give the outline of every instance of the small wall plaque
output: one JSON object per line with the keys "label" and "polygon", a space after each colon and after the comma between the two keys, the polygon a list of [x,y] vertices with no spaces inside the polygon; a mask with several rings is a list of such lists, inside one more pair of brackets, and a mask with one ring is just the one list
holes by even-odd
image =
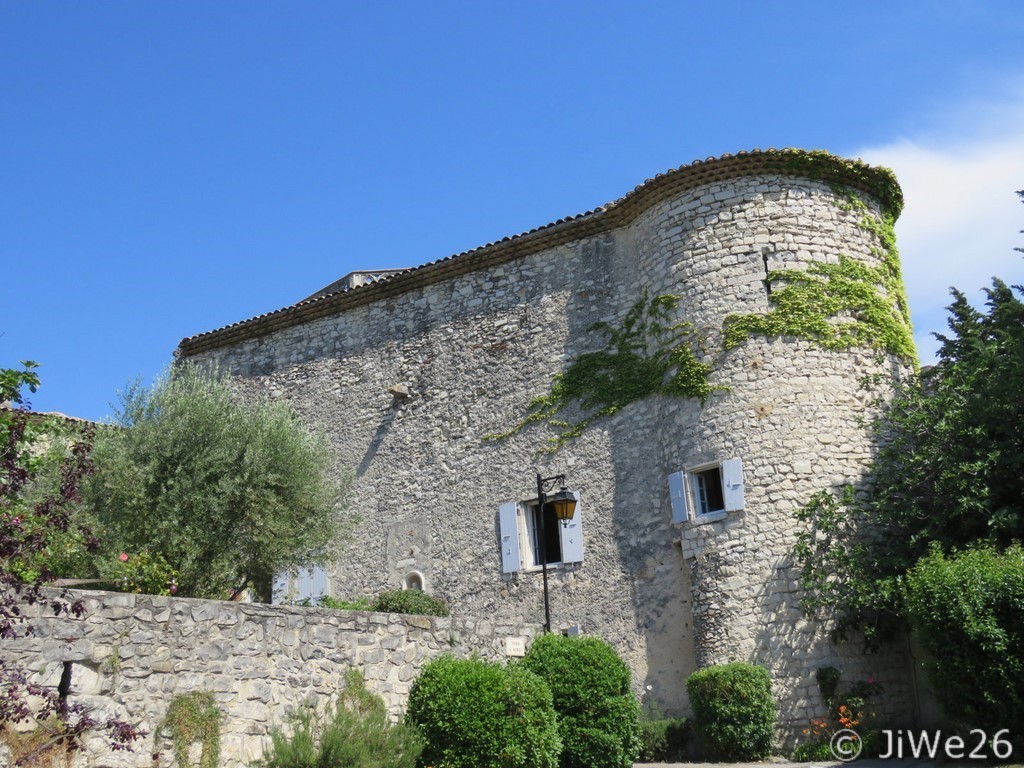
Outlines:
{"label": "small wall plaque", "polygon": [[510,657],[523,657],[526,653],[525,639],[520,637],[509,637],[505,639],[506,651],[506,655]]}

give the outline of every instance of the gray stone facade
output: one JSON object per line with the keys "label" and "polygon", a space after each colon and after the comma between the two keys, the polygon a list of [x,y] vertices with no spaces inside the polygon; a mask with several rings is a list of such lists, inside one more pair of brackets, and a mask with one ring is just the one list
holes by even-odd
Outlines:
{"label": "gray stone facade", "polygon": [[[558,629],[575,625],[614,644],[633,670],[636,691],[667,712],[687,713],[684,679],[699,666],[734,660],[754,661],[771,669],[784,731],[794,733],[825,713],[813,676],[819,666],[835,665],[848,681],[873,677],[883,683],[891,716],[912,716],[913,682],[902,648],[864,657],[858,644],[831,645],[824,628],[802,616],[791,552],[796,532],[793,512],[819,490],[861,481],[873,447],[863,419],[872,415],[874,393],[859,388],[862,377],[892,378],[906,371],[905,362],[866,348],[828,351],[805,339],[753,337],[737,348],[722,352],[721,331],[726,314],[769,311],[766,271],[838,262],[840,254],[878,266],[881,245],[835,185],[855,187],[877,221],[886,202],[872,195],[871,168],[848,174],[840,161],[824,174],[794,172],[787,163],[799,153],[754,154],[694,164],[649,181],[612,205],[349,291],[323,297],[182,342],[179,358],[219,364],[253,393],[291,400],[308,421],[329,435],[342,469],[356,472],[352,508],[362,516],[355,541],[330,568],[331,593],[349,598],[401,586],[408,573],[421,574],[426,590],[446,600],[455,615],[515,625],[543,621],[540,571],[529,563],[529,501],[536,497],[535,475],[563,473],[580,498],[583,559],[553,567],[550,587],[553,622]],[[618,324],[643,296],[678,295],[678,316],[703,333],[715,391],[706,402],[655,395],[599,421],[552,456],[538,453],[554,433],[541,422],[496,442],[483,437],[508,430],[524,419],[531,399],[548,391],[553,376],[604,342],[593,323]],[[720,513],[699,515],[696,471],[726,467],[740,478],[732,492],[743,499]],[[670,478],[682,477],[691,512],[674,522]],[[503,538],[518,541],[522,567],[502,568]],[[516,530],[503,529],[500,508],[515,502]]]}

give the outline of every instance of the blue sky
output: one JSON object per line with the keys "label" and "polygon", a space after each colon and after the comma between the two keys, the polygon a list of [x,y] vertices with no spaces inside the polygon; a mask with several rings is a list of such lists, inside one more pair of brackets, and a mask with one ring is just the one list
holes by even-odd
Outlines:
{"label": "blue sky", "polygon": [[1024,187],[1024,4],[1013,2],[877,2],[392,3],[191,1],[0,2],[0,368],[31,358],[41,363],[42,389],[31,399],[35,408],[97,419],[107,416],[118,390],[135,377],[150,379],[167,365],[180,339],[290,304],[354,269],[418,265],[604,204],[656,173],[708,156],[766,147],[822,148],[895,168],[909,201],[897,229],[922,357],[930,357],[929,332],[942,329],[951,284],[973,295],[995,275],[1023,284],[1024,207],[1013,192]]}

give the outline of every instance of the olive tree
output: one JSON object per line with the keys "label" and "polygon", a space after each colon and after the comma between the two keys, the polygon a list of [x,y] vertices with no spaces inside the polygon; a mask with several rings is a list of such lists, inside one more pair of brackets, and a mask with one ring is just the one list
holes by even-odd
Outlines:
{"label": "olive tree", "polygon": [[246,398],[234,382],[212,369],[185,363],[175,366],[149,389],[134,385],[122,394],[115,426],[98,432],[93,450],[95,472],[86,485],[85,498],[108,540],[128,554],[145,552],[162,558],[178,572],[177,593],[185,596],[221,598],[247,588],[266,598],[273,575],[284,570],[331,559],[353,523],[345,508],[348,475],[337,471],[327,440],[307,425],[288,402]]}

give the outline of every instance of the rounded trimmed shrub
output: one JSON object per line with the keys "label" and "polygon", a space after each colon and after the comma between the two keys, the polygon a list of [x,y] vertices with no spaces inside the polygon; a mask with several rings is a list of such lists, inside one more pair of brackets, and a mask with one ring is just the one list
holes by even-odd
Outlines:
{"label": "rounded trimmed shrub", "polygon": [[421,764],[445,768],[556,768],[561,747],[551,693],[544,681],[520,665],[506,667],[477,659],[461,660],[443,656],[427,664],[413,685],[408,702],[407,721],[417,726],[427,743],[421,758]]}
{"label": "rounded trimmed shrub", "polygon": [[739,662],[708,667],[697,671],[688,678],[686,686],[693,711],[693,726],[704,757],[734,761],[761,760],[770,754],[773,740],[776,712],[769,673],[762,667]]}
{"label": "rounded trimmed shrub", "polygon": [[563,745],[560,764],[564,768],[629,768],[638,757],[640,744],[639,727],[639,705],[630,690],[630,670],[606,641],[591,637],[570,637],[548,634],[536,640],[521,664],[544,679],[551,690]]}
{"label": "rounded trimmed shrub", "polygon": [[419,590],[390,590],[384,592],[376,598],[371,607],[371,611],[407,614],[414,614],[444,617],[449,615],[449,610],[446,604],[439,599]]}

